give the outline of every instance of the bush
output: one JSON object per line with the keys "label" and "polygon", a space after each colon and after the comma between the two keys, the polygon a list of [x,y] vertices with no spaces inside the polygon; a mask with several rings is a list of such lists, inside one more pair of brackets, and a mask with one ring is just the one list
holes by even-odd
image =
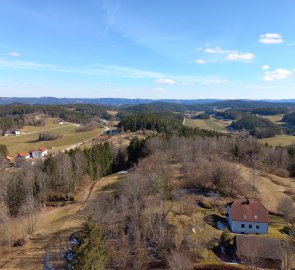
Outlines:
{"label": "bush", "polygon": [[38,141],[52,141],[62,137],[62,135],[60,135],[52,133],[40,133],[39,136]]}

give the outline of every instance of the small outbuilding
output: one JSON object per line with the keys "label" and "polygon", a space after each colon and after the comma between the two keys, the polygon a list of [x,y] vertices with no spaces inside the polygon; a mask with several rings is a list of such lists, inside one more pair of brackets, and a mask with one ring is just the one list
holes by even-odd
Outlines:
{"label": "small outbuilding", "polygon": [[236,233],[245,234],[267,234],[268,232],[269,216],[268,211],[260,202],[251,200],[247,199],[242,199],[231,202],[227,204],[226,209],[227,222],[232,232]]}
{"label": "small outbuilding", "polygon": [[16,158],[19,159],[24,159],[22,160],[29,159],[30,158],[30,154],[27,152],[21,152],[17,154]]}

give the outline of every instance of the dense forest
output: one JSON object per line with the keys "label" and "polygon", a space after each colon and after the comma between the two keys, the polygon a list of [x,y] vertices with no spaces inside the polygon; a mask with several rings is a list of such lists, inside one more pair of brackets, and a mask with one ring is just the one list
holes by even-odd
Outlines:
{"label": "dense forest", "polygon": [[265,108],[260,108],[252,109],[250,112],[254,114],[262,115],[266,116],[268,115],[272,115],[287,114],[290,110],[288,108],[272,107],[267,107]]}
{"label": "dense forest", "polygon": [[189,137],[198,136],[224,136],[224,134],[215,131],[211,131],[197,128],[193,128],[185,126],[183,126],[182,122],[184,117],[173,113],[165,113],[161,114],[151,113],[144,113],[142,114],[137,114],[130,116],[125,117],[119,124],[118,127],[121,130],[127,131],[129,130],[131,131],[144,130],[144,129],[157,131],[159,133],[163,133],[167,135],[171,135],[175,134],[181,136]]}
{"label": "dense forest", "polygon": [[293,113],[287,114],[283,117],[282,121],[288,123],[290,125],[295,126],[295,112],[291,112]]}

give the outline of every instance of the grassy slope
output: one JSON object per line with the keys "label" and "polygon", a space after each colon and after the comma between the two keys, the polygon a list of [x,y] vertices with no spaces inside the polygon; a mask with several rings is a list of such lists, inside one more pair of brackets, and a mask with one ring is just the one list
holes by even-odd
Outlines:
{"label": "grassy slope", "polygon": [[285,114],[279,114],[281,115],[276,115],[262,116],[267,119],[268,119],[276,124],[282,124],[283,122],[282,123],[282,119],[284,115]]}
{"label": "grassy slope", "polygon": [[59,251],[60,246],[66,247],[67,242],[66,241],[70,234],[78,230],[78,229],[85,220],[85,214],[83,211],[85,205],[90,204],[95,197],[102,192],[107,192],[105,187],[109,186],[120,179],[122,175],[116,174],[101,179],[94,184],[92,190],[88,187],[81,194],[79,203],[60,208],[54,208],[47,210],[40,214],[38,216],[35,233],[29,237],[28,243],[23,248],[14,248],[10,255],[0,257],[0,269],[11,270],[15,270],[19,269],[26,270],[34,270],[43,269],[43,263],[46,250],[55,262],[54,265],[55,269],[64,269],[59,267],[63,266],[63,260],[60,260]]}
{"label": "grassy slope", "polygon": [[264,144],[267,143],[270,145],[275,146],[273,147],[280,146],[285,146],[295,144],[295,136],[287,135],[277,135],[277,136],[269,138],[261,139],[258,140],[259,142]]}
{"label": "grassy slope", "polygon": [[227,128],[226,130],[227,124],[224,122],[213,118],[205,120],[191,119],[186,118],[185,121],[185,125],[192,127],[197,127],[202,129],[213,130],[220,132],[227,132]]}

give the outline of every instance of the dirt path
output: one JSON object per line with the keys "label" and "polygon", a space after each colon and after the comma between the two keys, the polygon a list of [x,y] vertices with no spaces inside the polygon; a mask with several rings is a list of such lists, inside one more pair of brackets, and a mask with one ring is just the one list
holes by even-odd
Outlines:
{"label": "dirt path", "polygon": [[12,252],[8,255],[0,258],[0,269],[11,270],[16,270],[20,269],[25,270],[33,270],[44,269],[44,261],[45,259],[49,261],[48,265],[52,266],[55,270],[64,269],[65,262],[61,257],[62,250],[66,250],[68,245],[67,240],[70,234],[71,234],[79,229],[85,220],[85,214],[84,210],[86,205],[102,191],[104,187],[112,181],[116,181],[120,175],[111,175],[93,183],[92,185],[86,188],[81,197],[82,197],[81,202],[63,207],[46,210],[39,214],[35,232],[28,239],[28,241],[24,247],[12,249]]}

